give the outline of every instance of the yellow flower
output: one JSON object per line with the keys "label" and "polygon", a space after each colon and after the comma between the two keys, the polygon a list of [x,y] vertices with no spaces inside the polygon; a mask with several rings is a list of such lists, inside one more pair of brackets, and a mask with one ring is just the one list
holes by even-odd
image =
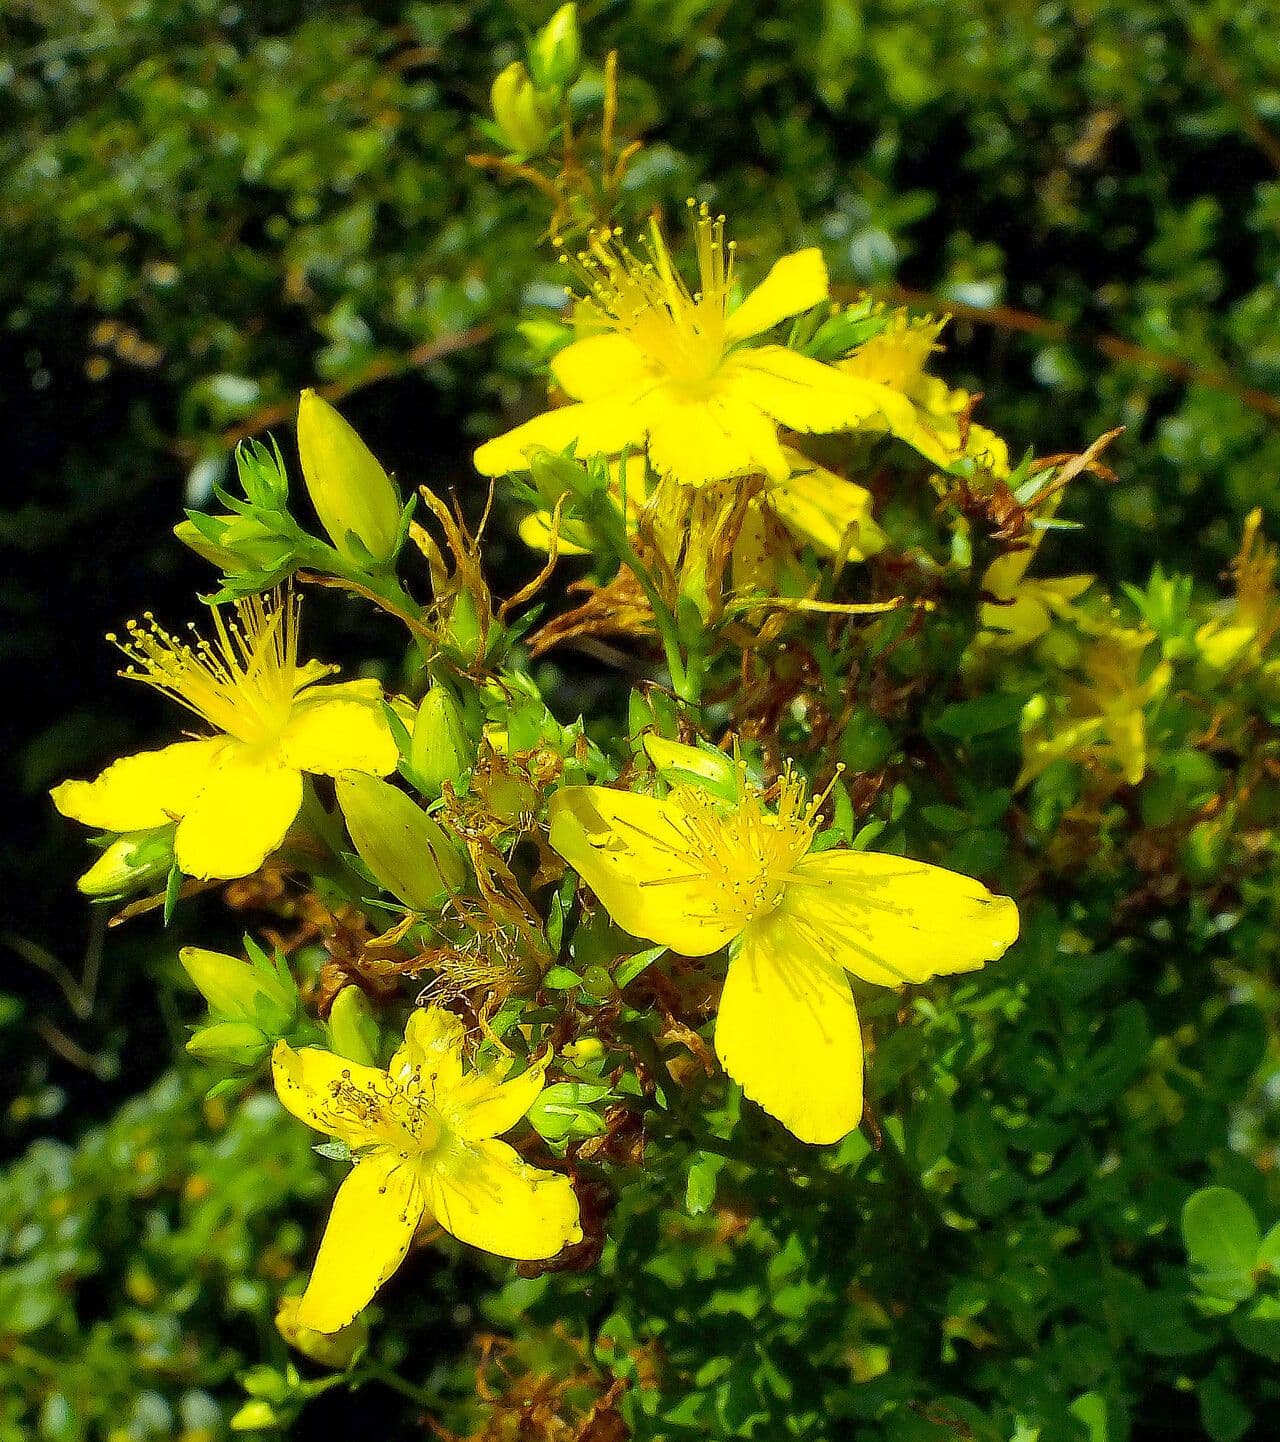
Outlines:
{"label": "yellow flower", "polygon": [[1280,608],[1277,604],[1276,579],[1278,560],[1276,547],[1261,538],[1262,511],[1256,508],[1246,517],[1240,550],[1232,564],[1236,595],[1219,615],[1204,623],[1197,631],[1196,640],[1204,661],[1215,670],[1225,670],[1239,663],[1258,665],[1263,662],[1266,650],[1280,629]]}
{"label": "yellow flower", "polygon": [[1000,479],[1009,475],[1008,445],[990,429],[965,421],[974,400],[966,391],[949,389],[941,379],[928,375],[924,369],[930,355],[938,348],[936,341],[945,321],[911,318],[904,312],[897,312],[887,328],[837,364],[844,374],[891,388],[910,402],[905,411],[885,412],[888,431],[944,470],[963,456],[976,459]]}
{"label": "yellow flower", "polygon": [[908,424],[910,402],[887,386],[861,380],[777,344],[748,344],[784,321],[824,301],[828,294],[827,272],[820,251],[811,248],[783,257],[736,309],[730,309],[735,248],[724,240],[724,218],[712,218],[704,205],[693,222],[700,280],[692,293],[676,270],[656,222],[651,222],[642,257],[622,244],[616,231],[593,234],[579,261],[589,292],[579,318],[593,331],[561,350],[552,363],[554,378],[575,404],[545,413],[478,448],[474,464],[486,476],[526,469],[531,448],[562,451],[573,442],[579,455],[620,455],[625,448],[645,449],[655,472],[693,486],[756,472],[784,482],[793,470],[778,440],[778,426],[810,434],[852,429],[880,417]]}
{"label": "yellow flower", "polygon": [[776,812],[740,780],[736,802],[724,803],[697,786],[675,786],[664,799],[600,787],[564,787],[550,798],[551,844],[591,887],[618,926],[690,957],[733,946],[716,1024],[715,1046],[723,1064],[745,1093],[807,1143],[833,1143],[859,1124],[862,1114],[862,1039],[849,977],[890,988],[979,967],[1001,956],[1018,934],[1016,904],[957,873],[892,855],[812,848],[820,806],[789,773],[782,781]]}
{"label": "yellow flower", "polygon": [[989,565],[981,580],[982,591],[998,599],[982,603],[980,611],[981,641],[995,649],[1011,652],[1031,645],[1047,632],[1055,615],[1062,617],[1070,615],[1075,601],[1092,585],[1095,578],[1087,573],[1066,577],[1028,579],[1026,575],[1044,532],[1034,529],[1021,548],[1001,555]]}
{"label": "yellow flower", "polygon": [[522,1119],[543,1088],[546,1061],[536,1062],[511,1082],[463,1069],[464,1026],[452,1013],[435,1007],[414,1011],[388,1070],[364,1066],[315,1047],[296,1051],[281,1041],[272,1056],[275,1086],[283,1106],[308,1125],[348,1145],[356,1165],[340,1186],[296,1320],[299,1326],[330,1334],[349,1324],[399,1266],[418,1231],[433,1222],[462,1241],[497,1255],[518,1259],[544,1259],[581,1239],[576,1196],[567,1177],[532,1167],[498,1137]]}
{"label": "yellow flower", "polygon": [[1147,631],[1114,627],[1091,644],[1081,659],[1086,681],[1065,681],[1066,715],[1051,717],[1042,696],[1030,701],[1023,717],[1023,766],[1015,785],[1022,788],[1060,758],[1097,763],[1107,770],[1118,771],[1128,785],[1137,785],[1146,773],[1147,749],[1146,708],[1166,693],[1173,674],[1168,661],[1161,660],[1141,679],[1144,656],[1153,636]]}
{"label": "yellow flower", "polygon": [[89,826],[112,832],[132,832],[178,822],[174,838],[175,861],[183,872],[197,878],[232,878],[250,874],[281,844],[303,801],[303,772],[333,775],[349,769],[384,776],[395,769],[399,753],[381,709],[381,689],[374,681],[315,685],[334,668],[316,662],[298,663],[298,599],[275,597],[240,600],[230,621],[214,606],[215,640],[177,638],[148,617],[129,626],[127,639],[118,643],[130,663],[124,674],[170,696],[221,733],[118,759],[92,781],[70,780],[52,789],[53,802],[62,814]]}

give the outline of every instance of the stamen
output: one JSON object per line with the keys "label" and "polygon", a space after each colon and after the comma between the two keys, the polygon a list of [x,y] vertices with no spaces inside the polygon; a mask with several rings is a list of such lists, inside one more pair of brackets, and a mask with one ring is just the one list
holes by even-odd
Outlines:
{"label": "stamen", "polygon": [[229,620],[217,606],[212,607],[215,640],[210,641],[189,624],[190,640],[183,640],[162,626],[150,612],[127,624],[125,640],[111,633],[107,639],[119,648],[129,662],[120,674],[157,689],[218,729],[248,743],[273,740],[287,722],[297,692],[317,677],[316,667],[299,668],[297,661],[300,597],[275,594],[236,601],[234,617]]}
{"label": "stamen", "polygon": [[625,243],[618,228],[591,232],[585,249],[572,262],[562,253],[560,261],[572,265],[585,292],[589,307],[600,324],[626,335],[661,370],[677,380],[699,383],[711,378],[725,352],[725,309],[732,281],[734,246],[724,240],[725,216],[712,217],[708,207],[689,200],[699,277],[698,288],[691,292],[674,265],[669,248],[655,220],[651,220],[638,254]]}

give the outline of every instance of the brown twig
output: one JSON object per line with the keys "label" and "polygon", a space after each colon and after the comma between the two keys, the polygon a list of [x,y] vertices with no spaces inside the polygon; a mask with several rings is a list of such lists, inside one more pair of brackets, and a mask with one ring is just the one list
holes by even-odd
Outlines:
{"label": "brown twig", "polygon": [[[351,377],[316,388],[320,395],[331,402],[336,402],[368,386],[410,370],[419,369],[447,356],[480,345],[493,334],[494,326],[483,324],[418,345],[402,356],[379,356]],[[291,398],[262,408],[240,423],[223,432],[219,438],[220,446],[230,451],[241,441],[258,435],[272,426],[291,420],[296,410],[296,398]],[[174,449],[184,457],[194,458],[204,448],[188,440],[175,441]]]}

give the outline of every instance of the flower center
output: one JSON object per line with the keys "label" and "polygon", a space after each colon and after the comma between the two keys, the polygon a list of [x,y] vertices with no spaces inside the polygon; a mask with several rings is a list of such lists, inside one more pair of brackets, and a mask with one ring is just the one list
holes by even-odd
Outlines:
{"label": "flower center", "polygon": [[700,287],[692,293],[674,266],[665,240],[653,219],[642,242],[644,254],[638,255],[621,241],[621,230],[592,232],[586,249],[577,256],[579,274],[586,285],[591,318],[629,338],[658,369],[674,381],[695,387],[712,379],[725,352],[725,309],[732,278],[734,243],[724,240],[724,216],[712,217],[705,204],[695,211],[693,226]]}
{"label": "flower center", "polygon": [[228,621],[217,607],[212,608],[216,635],[212,641],[198,635],[192,626],[190,640],[182,640],[158,624],[150,613],[128,624],[126,640],[109,635],[130,662],[121,674],[161,691],[218,729],[248,744],[276,741],[288,720],[298,689],[317,678],[318,668],[297,666],[299,598],[275,596],[236,601],[235,617]]}
{"label": "flower center", "polygon": [[695,880],[708,914],[717,920],[737,923],[742,927],[775,911],[789,884],[797,879],[792,871],[796,862],[808,852],[816,829],[816,815],[822,799],[808,800],[803,782],[788,773],[784,776],[777,812],[765,809],[758,794],[744,789],[734,809],[724,810],[711,796],[695,787],[676,787],[669,798],[674,804],[667,823],[676,831],[680,853],[688,858],[692,875],[680,880]]}
{"label": "flower center", "polygon": [[444,1136],[445,1126],[437,1108],[427,1100],[419,1085],[420,1069],[414,1068],[400,1081],[381,1076],[375,1085],[357,1085],[348,1072],[329,1084],[335,1128],[355,1120],[376,1136],[381,1144],[400,1153],[405,1160],[422,1158],[434,1151]]}

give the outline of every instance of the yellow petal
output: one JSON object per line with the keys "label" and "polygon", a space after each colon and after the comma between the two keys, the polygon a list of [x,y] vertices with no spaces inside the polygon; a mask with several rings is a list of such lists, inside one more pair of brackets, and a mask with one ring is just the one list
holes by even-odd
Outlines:
{"label": "yellow petal", "polygon": [[1145,776],[1147,756],[1145,719],[1142,710],[1136,710],[1108,719],[1104,723],[1114,759],[1119,766],[1128,785],[1137,785]]}
{"label": "yellow petal", "polygon": [[557,353],[551,363],[552,373],[559,386],[576,401],[602,400],[623,390],[634,390],[638,385],[653,379],[653,369],[640,349],[627,337],[614,331],[580,339]]}
{"label": "yellow petal", "polygon": [[984,640],[997,649],[1011,651],[1030,645],[1048,631],[1051,623],[1051,616],[1041,597],[1029,589],[1023,589],[1010,599],[997,603],[984,603],[979,611]]}
{"label": "yellow petal", "polygon": [[749,927],[729,968],[716,1022],[715,1047],[727,1073],[742,1086],[744,1094],[779,1120],[801,1140],[818,1145],[837,1141],[859,1124],[862,1114],[862,1048],[860,1028],[849,980],[813,937],[772,919]]}
{"label": "yellow petal", "polygon": [[455,1139],[427,1177],[427,1205],[439,1224],[459,1240],[500,1256],[524,1260],[544,1259],[556,1255],[564,1246],[581,1240],[578,1200],[567,1177],[529,1166],[509,1145],[495,1139],[468,1143]]}
{"label": "yellow petal", "polygon": [[576,443],[576,453],[583,458],[593,454],[617,454],[629,445],[643,444],[644,426],[637,410],[641,394],[622,393],[617,399],[579,403],[546,412],[483,445],[475,452],[473,462],[480,474],[494,476],[528,469],[529,451],[543,448],[555,452],[563,451],[571,443]]}
{"label": "yellow petal", "polygon": [[438,1005],[413,1010],[406,1025],[404,1041],[391,1059],[389,1074],[403,1084],[415,1069],[418,1073],[418,1082],[428,1100],[435,1101],[438,1095],[447,1094],[457,1087],[462,1076],[462,1059],[466,1028],[460,1018]]}
{"label": "yellow petal", "polygon": [[1029,542],[999,556],[988,566],[981,579],[981,588],[999,598],[1011,597],[1019,583],[1023,580],[1038,547],[1038,533],[1033,532]]}
{"label": "yellow petal", "polygon": [[781,480],[790,470],[777,439],[777,427],[766,414],[739,391],[726,385],[702,391],[670,385],[649,398],[649,458],[656,472],[692,486],[760,471]]}
{"label": "yellow petal", "polygon": [[272,1053],[273,1082],[280,1102],[290,1113],[315,1130],[340,1139],[354,1150],[377,1143],[382,1135],[369,1123],[370,1109],[359,1102],[359,1097],[384,1096],[388,1093],[387,1074],[321,1048],[310,1047],[294,1050],[286,1041],[278,1041]]}
{"label": "yellow petal", "polygon": [[450,1126],[464,1139],[478,1141],[500,1136],[511,1129],[524,1117],[543,1089],[547,1058],[530,1065],[520,1076],[505,1082],[496,1082],[480,1072],[471,1073],[448,1095],[441,1094],[439,1104],[448,1116]]}
{"label": "yellow petal", "polygon": [[329,696],[339,687],[320,687],[299,697],[281,739],[281,754],[285,763],[299,771],[328,775],[350,770],[378,776],[386,776],[396,769],[400,755],[380,704],[380,690],[376,701],[350,695]]}
{"label": "yellow petal", "polygon": [[251,874],[280,846],[302,803],[302,777],[298,770],[284,765],[275,754],[231,743],[175,832],[175,855],[179,868],[191,877],[229,879]]}
{"label": "yellow petal", "polygon": [[1019,923],[1017,907],[1010,898],[994,894],[974,879],[942,868],[887,854],[834,850],[803,857],[792,869],[797,879],[787,890],[778,914],[825,949],[831,959],[865,981],[892,987],[977,968],[1000,957],[1017,938]]}
{"label": "yellow petal", "polygon": [[787,454],[803,467],[772,487],[766,495],[768,505],[792,534],[809,543],[821,555],[843,554],[850,560],[862,560],[883,550],[887,538],[872,517],[872,496],[868,490],[822,467],[812,465],[792,451]]}
{"label": "yellow petal", "polygon": [[[545,511],[535,511],[524,517],[518,527],[519,538],[532,549],[549,553],[551,536],[551,514]],[[590,555],[590,531],[573,520],[561,524],[557,540],[558,555]]]}
{"label": "yellow petal", "polygon": [[1058,760],[1066,758],[1078,759],[1093,750],[1104,735],[1106,723],[1102,717],[1092,717],[1064,725],[1050,736],[1037,730],[1029,732],[1023,736],[1023,765],[1015,784],[1015,789],[1021,789]]}
{"label": "yellow petal", "polygon": [[731,344],[756,335],[826,300],[829,294],[828,274],[821,250],[810,248],[783,257],[775,263],[763,281],[747,295],[742,304],[729,316],[725,328],[726,343]]}
{"label": "yellow petal", "polygon": [[796,432],[825,433],[857,428],[868,422],[916,425],[915,411],[907,397],[882,384],[858,379],[781,346],[772,345],[742,351],[728,360],[720,371],[725,384],[777,421]]}
{"label": "yellow petal", "polygon": [[117,760],[91,781],[69,780],[52,789],[51,797],[59,813],[88,826],[115,832],[146,830],[166,825],[176,817],[186,814],[227,744],[223,737],[206,740],[182,742],[159,750],[140,753]]}
{"label": "yellow petal", "polygon": [[393,1151],[377,1151],[357,1162],[338,1190],[307,1288],[298,1309],[297,1324],[324,1333],[332,1333],[351,1322],[401,1264],[424,1214],[423,1188],[416,1168],[402,1162]]}
{"label": "yellow petal", "polygon": [[706,877],[693,874],[687,854],[687,838],[677,825],[678,815],[668,801],[601,787],[570,786],[553,793],[549,805],[551,846],[582,876],[616,923],[630,933],[692,956],[713,953],[733,938],[741,928],[741,916],[718,917],[707,895]]}

